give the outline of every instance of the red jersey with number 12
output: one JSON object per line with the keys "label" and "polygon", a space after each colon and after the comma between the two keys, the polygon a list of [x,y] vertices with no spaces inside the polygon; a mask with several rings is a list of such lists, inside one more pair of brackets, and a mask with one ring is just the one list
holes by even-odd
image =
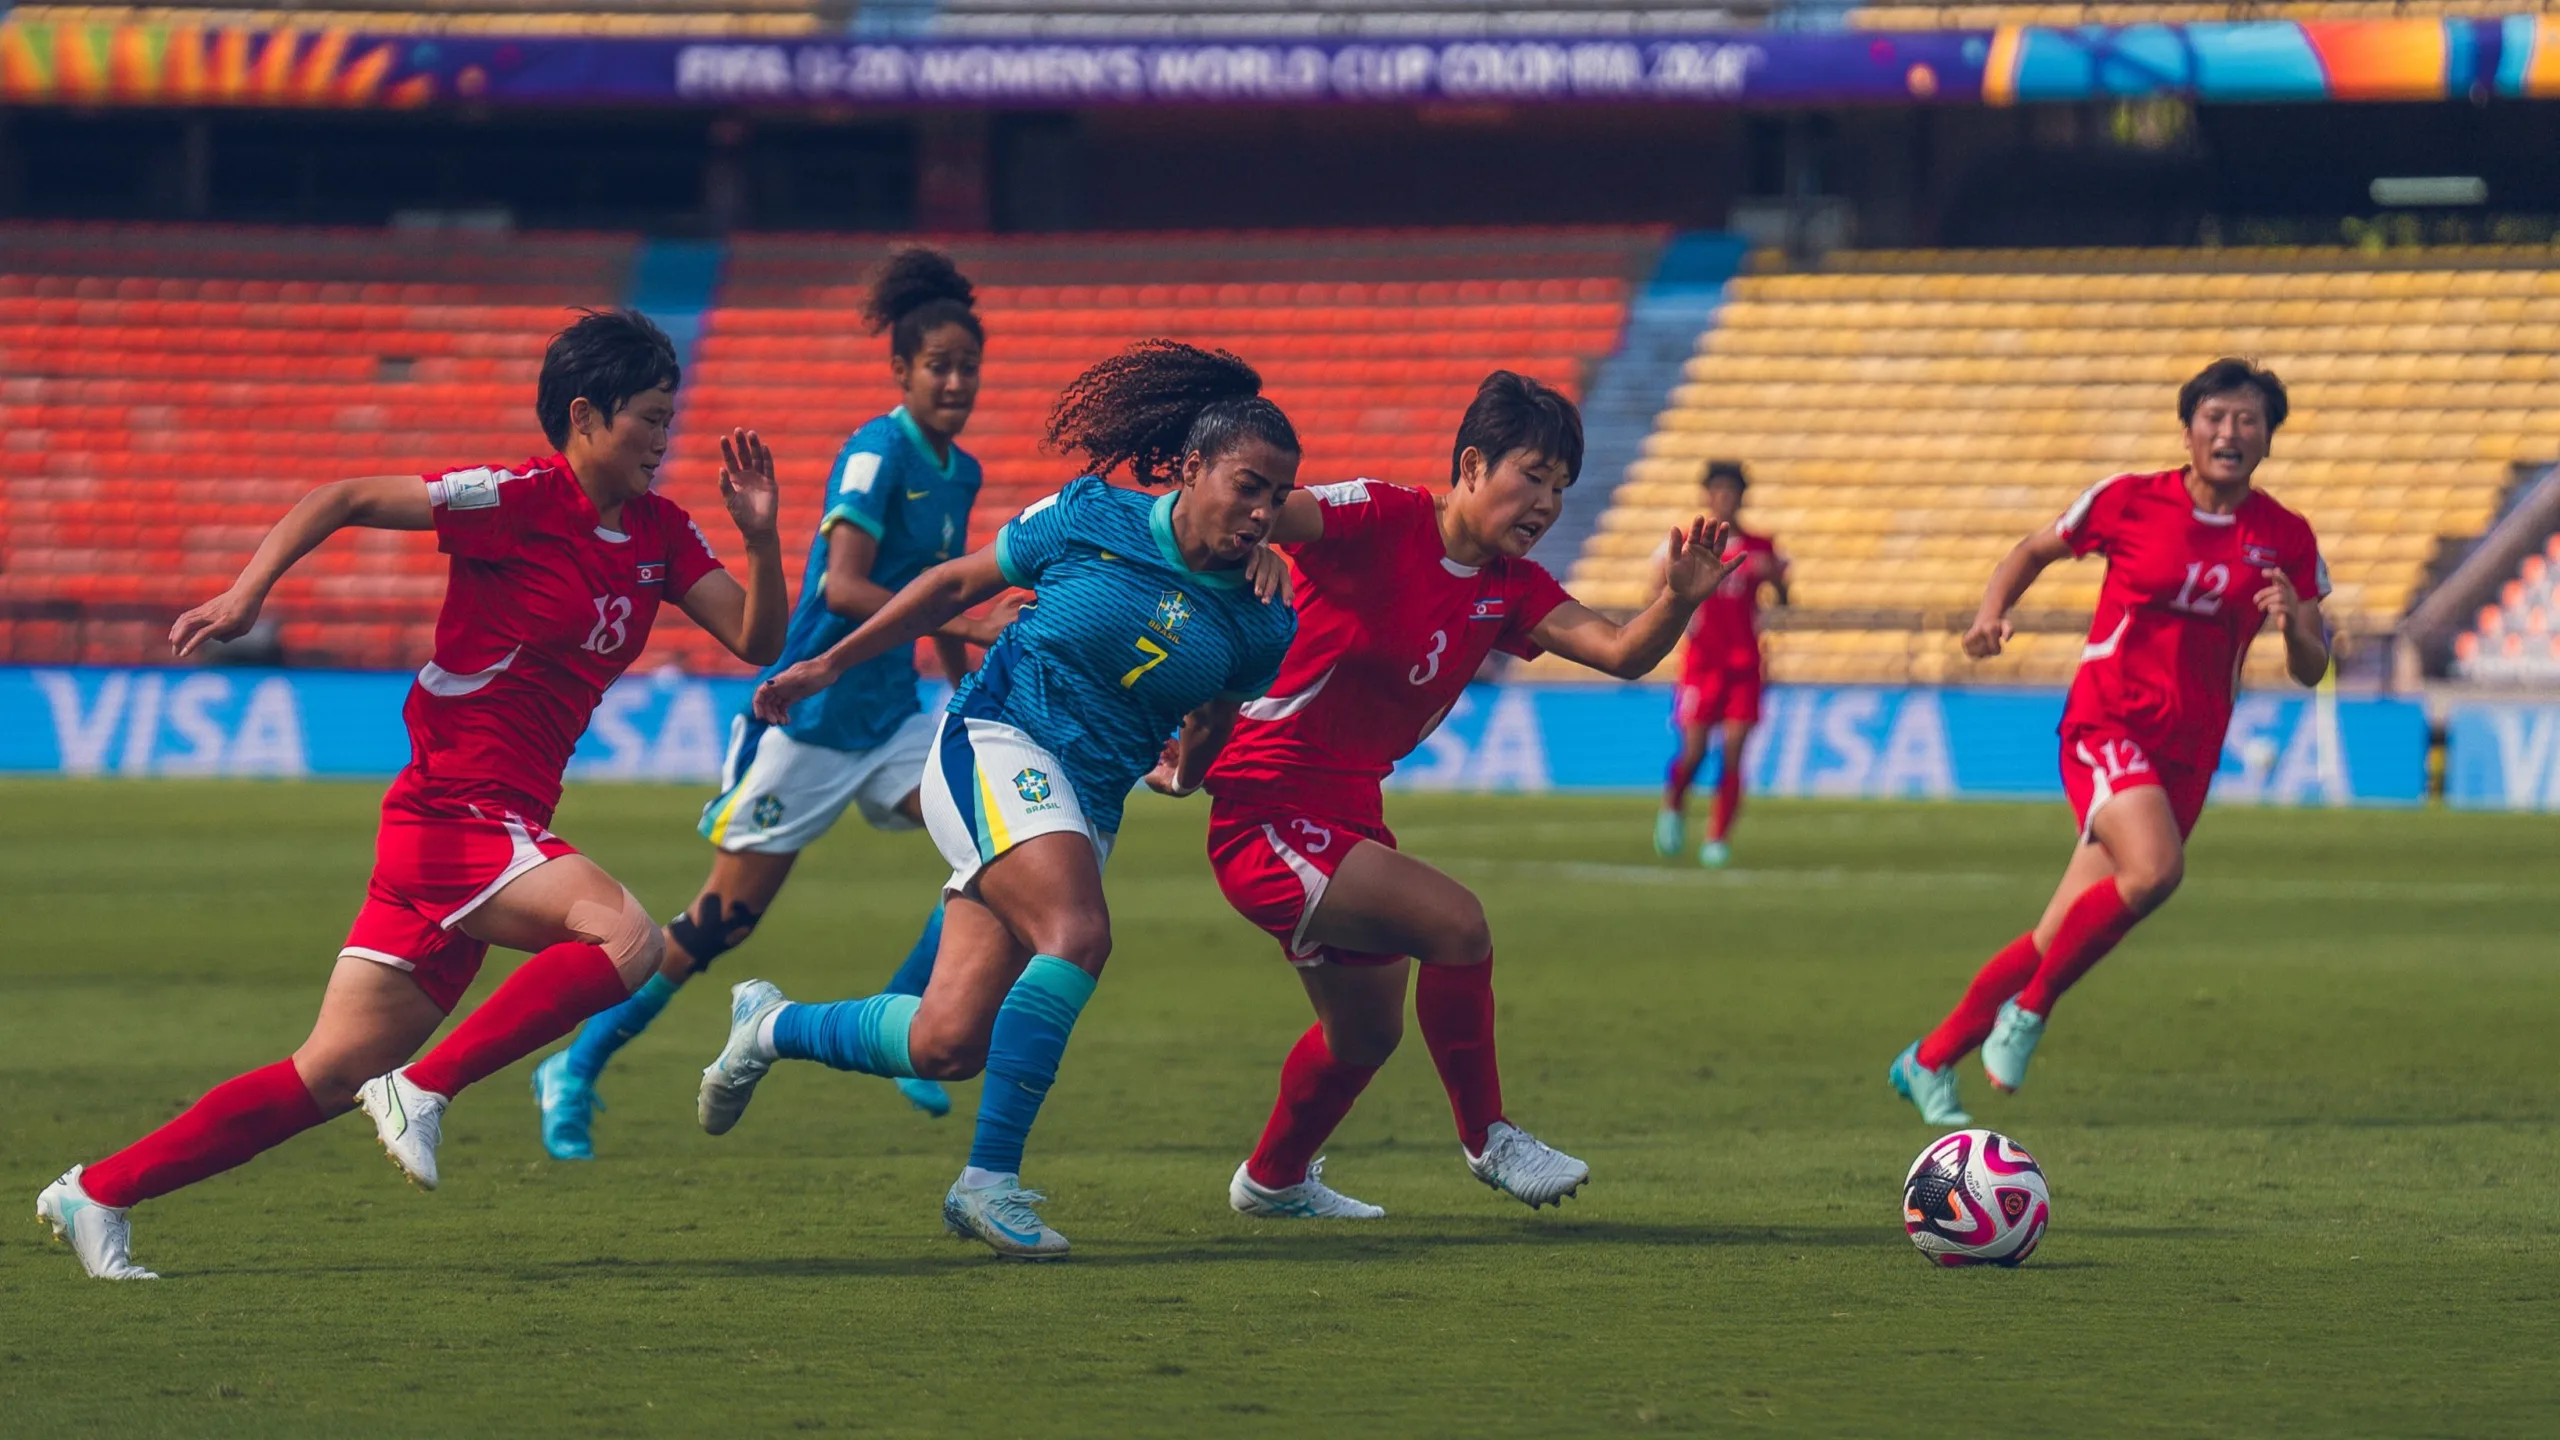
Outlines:
{"label": "red jersey with number 12", "polygon": [[454,469],[426,476],[439,548],[451,558],[448,586],[438,617],[433,659],[419,671],[403,711],[412,742],[411,771],[441,788],[494,787],[548,815],[558,802],[564,769],[604,692],[643,650],[661,602],[678,600],[699,580],[722,566],[682,507],[652,493],[625,503],[618,530],[607,530],[564,459],[556,454],[508,467]]}
{"label": "red jersey with number 12", "polygon": [[2308,521],[2262,492],[2253,491],[2231,515],[2197,508],[2181,470],[2112,476],[2087,490],[2056,523],[2075,555],[2104,553],[2108,565],[2081,662],[2069,692],[2060,731],[2113,730],[2127,734],[2154,757],[2211,770],[2216,766],[2232,713],[2242,662],[2265,617],[2252,598],[2267,584],[2262,571],[2279,569],[2306,600],[2327,596],[2328,575]]}
{"label": "red jersey with number 12", "polygon": [[1433,499],[1426,491],[1365,479],[1309,490],[1322,503],[1325,531],[1320,540],[1288,548],[1296,577],[1297,634],[1268,697],[1244,705],[1232,738],[1208,776],[1207,787],[1221,802],[1292,809],[1373,825],[1382,820],[1381,782],[1445,717],[1492,649],[1527,658],[1540,652],[1529,635],[1569,594],[1534,561],[1498,557],[1483,568],[1458,565],[1445,554]]}

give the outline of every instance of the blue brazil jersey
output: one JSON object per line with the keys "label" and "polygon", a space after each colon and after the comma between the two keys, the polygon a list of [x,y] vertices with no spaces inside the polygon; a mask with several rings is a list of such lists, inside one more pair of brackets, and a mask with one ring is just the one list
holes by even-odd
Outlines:
{"label": "blue brazil jersey", "polygon": [[[827,608],[824,591],[831,532],[840,520],[862,528],[879,545],[869,578],[894,593],[930,567],[963,552],[971,509],[983,479],[976,459],[953,445],[948,462],[937,459],[919,427],[901,407],[864,425],[845,443],[831,472],[824,511],[809,552],[801,594],[790,621],[782,654],[759,675],[760,681],[822,653],[855,629],[857,623]],[[901,646],[847,671],[830,689],[797,705],[783,731],[795,740],[845,751],[864,751],[885,742],[919,706],[912,646]]]}
{"label": "blue brazil jersey", "polygon": [[1154,764],[1184,715],[1216,696],[1252,699],[1268,691],[1295,632],[1295,616],[1284,603],[1257,600],[1241,571],[1194,571],[1184,564],[1170,526],[1179,491],[1155,496],[1085,477],[1030,507],[998,531],[996,557],[1007,581],[1038,592],[950,702],[952,715],[1003,722],[1021,729],[1065,767],[1089,822],[1100,831],[1117,831],[1127,792]]}

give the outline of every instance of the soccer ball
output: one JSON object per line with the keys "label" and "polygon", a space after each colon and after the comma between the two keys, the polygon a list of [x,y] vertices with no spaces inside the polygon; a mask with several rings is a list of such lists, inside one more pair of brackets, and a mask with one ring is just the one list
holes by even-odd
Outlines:
{"label": "soccer ball", "polygon": [[2049,1222],[2050,1198],[2045,1178],[2035,1159],[2008,1137],[1982,1128],[1949,1133],[1924,1149],[1906,1176],[1903,1206],[1907,1234],[1926,1257],[1943,1267],[1989,1264],[2013,1267],[2025,1261],[2038,1245]]}

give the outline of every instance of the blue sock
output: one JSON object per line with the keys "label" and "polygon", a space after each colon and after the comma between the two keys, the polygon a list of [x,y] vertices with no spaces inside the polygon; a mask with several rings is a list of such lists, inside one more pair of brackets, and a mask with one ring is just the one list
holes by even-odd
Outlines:
{"label": "blue sock", "polygon": [[774,1016],[772,1038],[779,1058],[815,1061],[837,1069],[890,1077],[910,1077],[914,1074],[908,1051],[909,1027],[921,1003],[915,995],[882,994],[863,999],[811,1005],[787,1004]]}
{"label": "blue sock", "polygon": [[1053,1082],[1075,1021],[1095,989],[1096,979],[1063,958],[1035,954],[1009,992],[995,1020],[969,1164],[973,1168],[1003,1174],[1018,1174],[1028,1133]]}
{"label": "blue sock", "polygon": [[939,902],[926,923],[922,932],[899,968],[884,988],[884,993],[919,996],[923,994],[932,976],[943,930],[944,908]]}
{"label": "blue sock", "polygon": [[590,1083],[599,1076],[614,1053],[647,1028],[679,989],[662,974],[652,974],[641,987],[624,1001],[589,1018],[568,1051],[567,1070]]}

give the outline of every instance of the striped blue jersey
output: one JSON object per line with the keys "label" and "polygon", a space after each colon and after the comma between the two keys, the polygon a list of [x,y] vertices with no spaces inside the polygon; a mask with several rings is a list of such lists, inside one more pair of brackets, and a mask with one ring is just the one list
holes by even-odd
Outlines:
{"label": "striped blue jersey", "polygon": [[[827,608],[825,578],[832,535],[840,521],[861,528],[878,543],[869,578],[893,592],[965,548],[971,509],[983,479],[978,461],[954,445],[947,461],[937,457],[920,429],[902,407],[866,423],[844,444],[830,475],[826,504],[809,552],[800,596],[790,622],[781,656],[761,672],[760,681],[824,652],[856,628],[856,622]],[[796,706],[784,731],[796,740],[845,751],[864,751],[885,742],[919,706],[912,646],[902,646],[846,671],[830,689]]]}
{"label": "striped blue jersey", "polygon": [[1257,600],[1241,571],[1192,571],[1182,559],[1170,525],[1180,491],[1154,496],[1084,477],[1030,507],[998,531],[996,557],[1007,581],[1038,592],[951,701],[950,714],[1013,724],[1061,762],[1094,828],[1116,832],[1127,792],[1154,764],[1184,715],[1216,696],[1252,699],[1268,691],[1295,633],[1295,617],[1286,604]]}

